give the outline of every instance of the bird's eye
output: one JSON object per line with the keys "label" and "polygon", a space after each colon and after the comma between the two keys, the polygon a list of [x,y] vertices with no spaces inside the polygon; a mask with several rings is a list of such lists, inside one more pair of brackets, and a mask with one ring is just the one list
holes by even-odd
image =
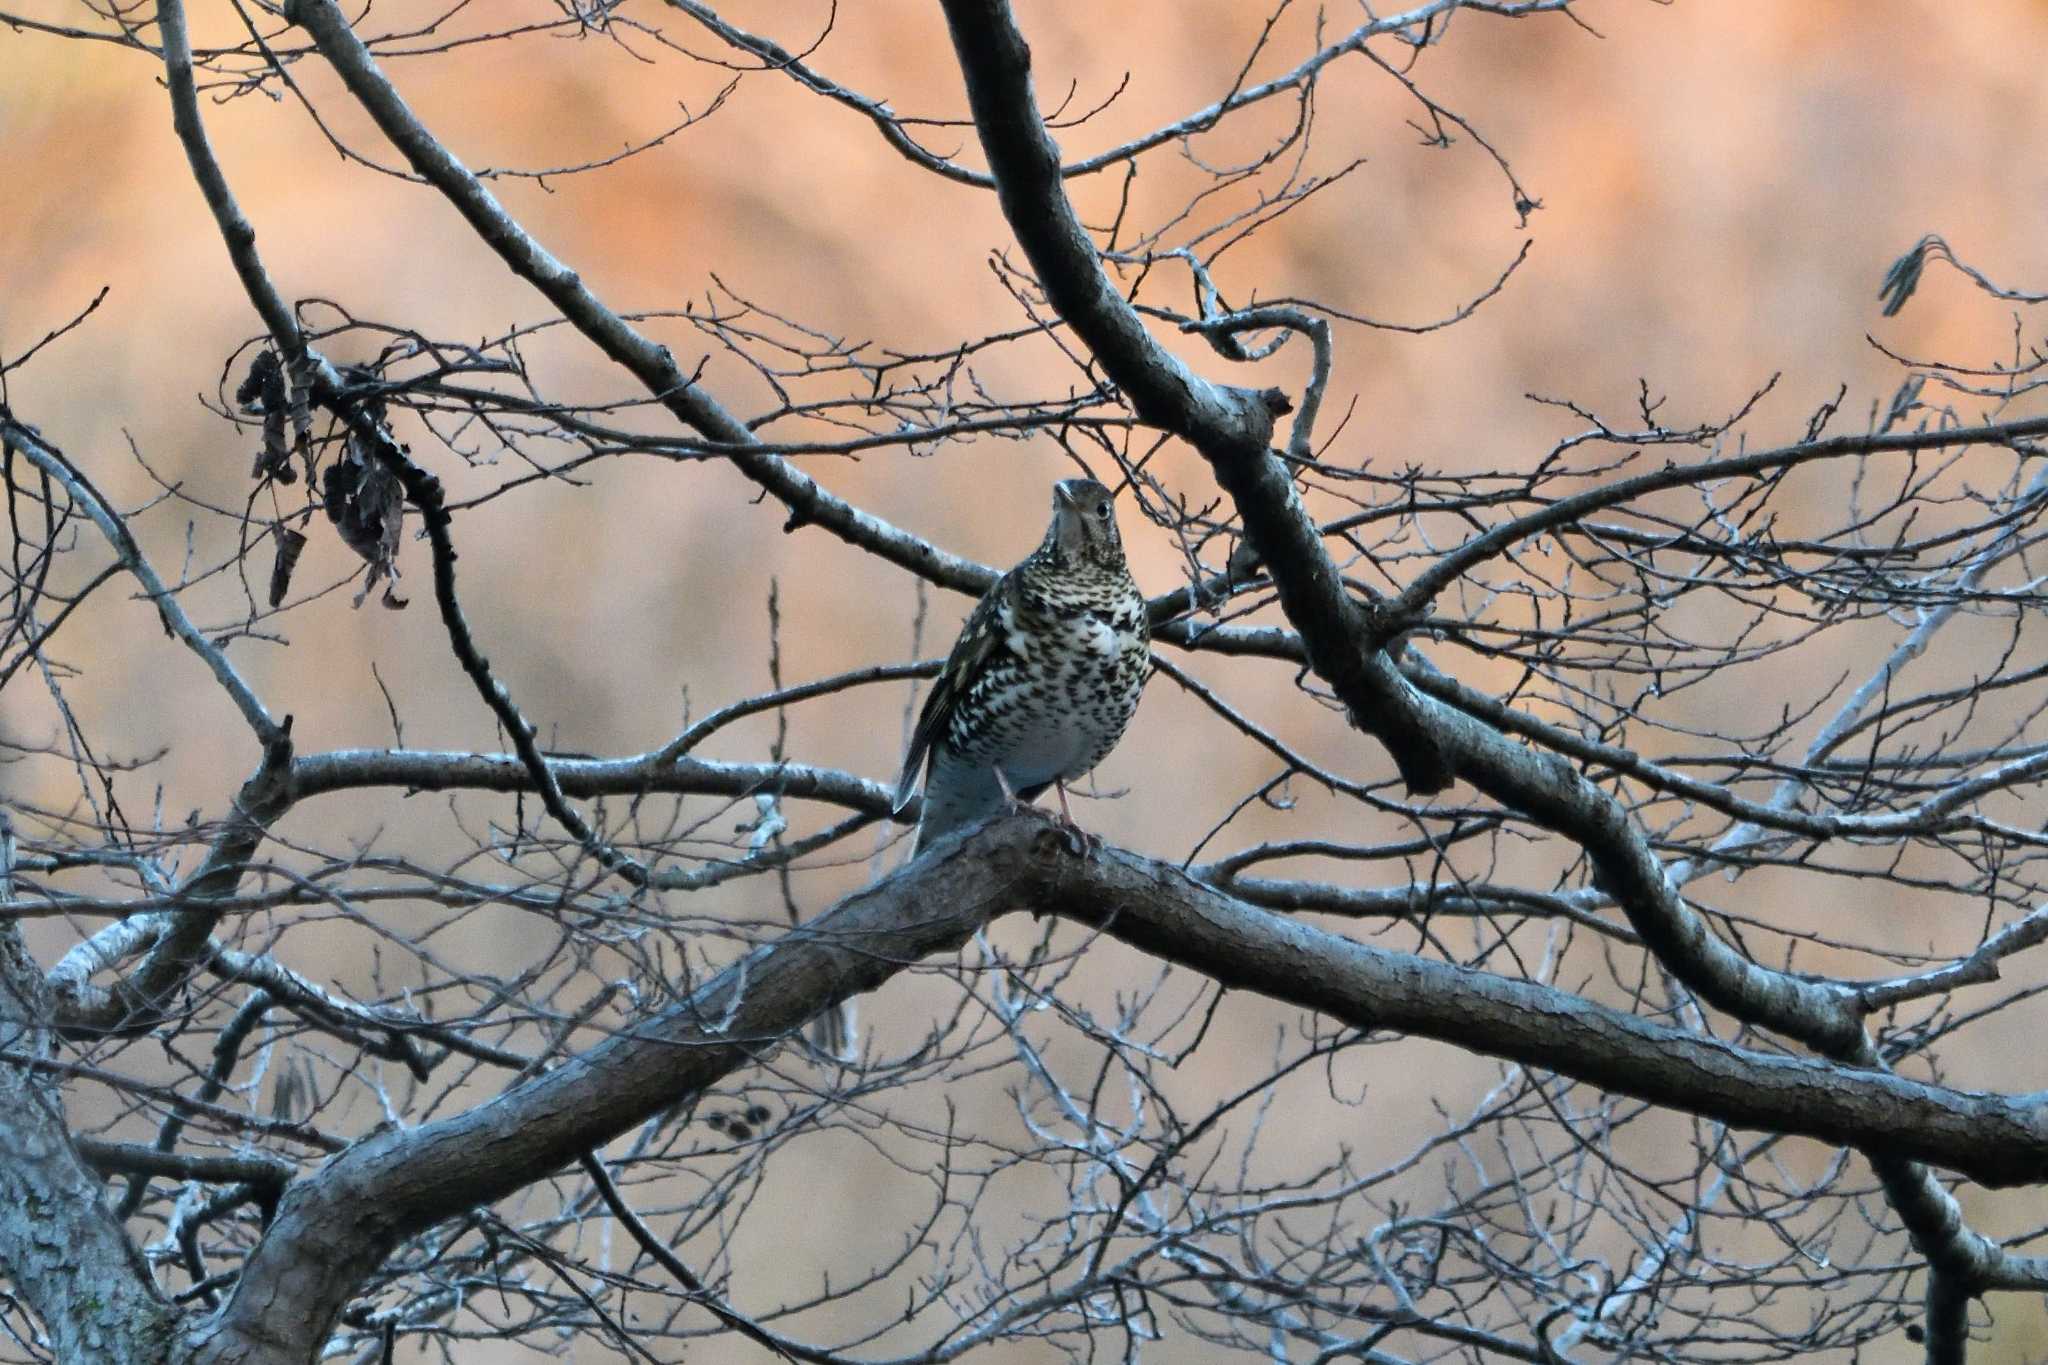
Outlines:
{"label": "bird's eye", "polygon": [[1112,509],[1109,503],[1105,502],[1097,505],[1095,512],[1096,516],[1100,519],[1107,520],[1111,515]]}

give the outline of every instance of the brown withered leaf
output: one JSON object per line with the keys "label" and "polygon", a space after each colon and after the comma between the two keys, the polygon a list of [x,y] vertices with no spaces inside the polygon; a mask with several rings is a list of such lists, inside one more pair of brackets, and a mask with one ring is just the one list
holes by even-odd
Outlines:
{"label": "brown withered leaf", "polygon": [[[287,407],[293,435],[293,449],[306,463],[309,480],[312,476],[312,446],[313,420],[310,402],[313,386],[313,368],[310,359],[303,357],[291,365],[287,377]],[[283,482],[292,482],[287,477]]]}
{"label": "brown withered leaf", "polygon": [[234,397],[243,411],[261,414],[263,419],[263,442],[251,471],[251,478],[274,478],[281,484],[294,484],[298,477],[286,443],[286,416],[292,405],[283,371],[274,353],[267,349],[258,352]]}
{"label": "brown withered leaf", "polygon": [[276,550],[269,587],[268,599],[270,607],[274,609],[280,605],[288,590],[292,574],[306,543],[306,536],[280,522],[273,526],[273,535],[276,541]]}
{"label": "brown withered leaf", "polygon": [[[404,502],[403,490],[396,476],[382,465],[359,435],[351,433],[341,456],[326,469],[322,488],[325,513],[344,542],[368,563],[370,570],[354,604],[359,608],[379,582],[399,577],[396,565]],[[383,605],[398,610],[406,604],[387,587]]]}

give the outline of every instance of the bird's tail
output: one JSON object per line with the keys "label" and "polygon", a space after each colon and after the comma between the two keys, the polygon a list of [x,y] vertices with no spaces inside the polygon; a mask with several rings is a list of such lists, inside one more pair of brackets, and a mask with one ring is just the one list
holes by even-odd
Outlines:
{"label": "bird's tail", "polygon": [[935,750],[925,780],[920,815],[912,857],[919,855],[949,833],[988,818],[1004,809],[1009,799],[992,765],[954,755],[949,749]]}

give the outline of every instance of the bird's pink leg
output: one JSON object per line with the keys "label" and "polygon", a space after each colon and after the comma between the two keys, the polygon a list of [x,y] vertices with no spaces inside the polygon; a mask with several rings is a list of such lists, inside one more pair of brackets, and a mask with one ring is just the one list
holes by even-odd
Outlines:
{"label": "bird's pink leg", "polygon": [[1058,796],[1061,813],[1060,823],[1078,853],[1085,857],[1090,854],[1099,842],[1095,837],[1080,827],[1071,814],[1063,781],[1056,779],[1054,784]]}
{"label": "bird's pink leg", "polygon": [[[1056,779],[1054,784],[1061,811],[1060,818],[1055,822],[1068,837],[1070,844],[1079,855],[1088,856],[1100,841],[1082,829],[1072,817],[1063,782]],[[1010,784],[1000,765],[992,763],[991,768],[997,783],[1007,801],[1020,810],[1027,808],[1032,804],[1019,797]]]}

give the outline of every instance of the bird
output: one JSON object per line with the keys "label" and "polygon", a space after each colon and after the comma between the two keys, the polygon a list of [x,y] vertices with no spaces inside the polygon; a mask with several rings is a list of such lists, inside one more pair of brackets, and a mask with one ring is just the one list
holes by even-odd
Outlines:
{"label": "bird", "polygon": [[1099,765],[1121,739],[1138,706],[1150,669],[1148,604],[1130,574],[1109,488],[1090,478],[1074,478],[1054,484],[1051,521],[1039,546],[998,580],[973,609],[918,717],[894,796],[894,812],[905,810],[922,774],[925,787],[913,858],[942,836],[996,814],[1014,800],[1032,801],[1050,785],[1058,791],[1064,825],[1076,833],[1064,786]]}

